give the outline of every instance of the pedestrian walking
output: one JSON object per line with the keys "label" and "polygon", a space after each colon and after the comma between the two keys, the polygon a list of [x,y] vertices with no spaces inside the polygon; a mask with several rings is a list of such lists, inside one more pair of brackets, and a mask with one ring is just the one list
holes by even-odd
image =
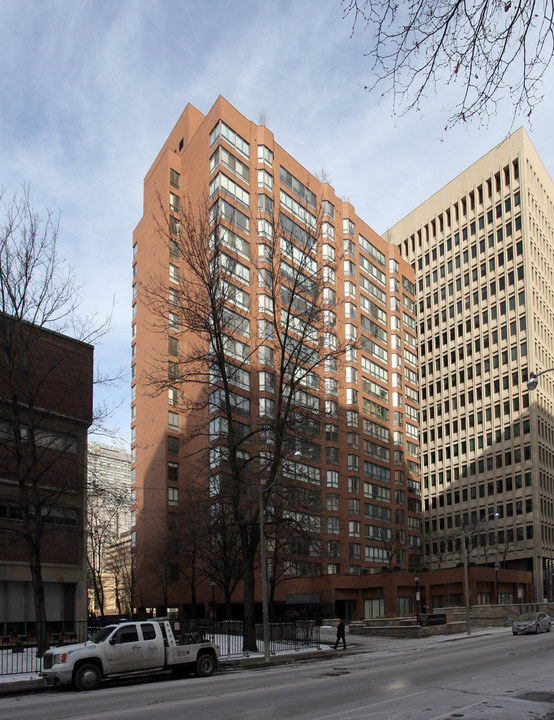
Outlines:
{"label": "pedestrian walking", "polygon": [[345,632],[345,626],[344,622],[341,618],[337,627],[337,636],[335,644],[333,649],[337,649],[339,643],[342,638],[343,645],[343,649],[346,649]]}

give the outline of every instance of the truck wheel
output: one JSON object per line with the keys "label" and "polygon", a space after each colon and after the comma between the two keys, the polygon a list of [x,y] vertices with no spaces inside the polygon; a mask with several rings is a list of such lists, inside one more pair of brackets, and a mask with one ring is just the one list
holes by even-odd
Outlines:
{"label": "truck wheel", "polygon": [[212,675],[215,670],[216,662],[212,655],[205,653],[199,656],[196,662],[195,672],[198,677],[207,677]]}
{"label": "truck wheel", "polygon": [[74,685],[77,690],[83,691],[96,690],[100,685],[101,675],[99,668],[93,664],[83,664],[75,671],[74,678]]}
{"label": "truck wheel", "polygon": [[173,675],[177,678],[182,678],[186,677],[191,674],[192,668],[188,663],[183,665],[179,665],[172,667],[172,671]]}

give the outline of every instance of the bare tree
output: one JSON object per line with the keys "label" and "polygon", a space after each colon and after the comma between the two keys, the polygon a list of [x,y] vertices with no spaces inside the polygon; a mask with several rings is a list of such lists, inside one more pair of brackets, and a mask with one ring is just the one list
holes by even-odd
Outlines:
{"label": "bare tree", "polygon": [[[42,570],[44,553],[56,539],[51,534],[59,499],[70,490],[81,499],[86,491],[66,469],[67,452],[78,452],[84,469],[86,461],[86,432],[92,416],[92,366],[87,367],[84,357],[78,357],[77,346],[51,353],[44,329],[66,333],[89,344],[109,330],[109,319],[98,324],[93,317],[78,318],[80,291],[73,273],[57,253],[59,218],[48,210],[43,218],[31,206],[27,187],[8,201],[0,194],[2,218],[0,229],[0,417],[3,440],[0,455],[0,476],[16,480],[17,493],[13,498],[20,523],[11,523],[6,532],[18,535],[26,547],[32,581],[39,656],[47,646],[45,592]],[[60,431],[60,416],[78,398],[84,398],[82,406],[90,414],[82,419],[80,436],[68,436]],[[56,394],[47,388],[56,384]],[[52,481],[55,468],[59,479]]]}
{"label": "bare tree", "polygon": [[271,498],[265,525],[268,529],[268,548],[272,556],[268,562],[269,602],[269,611],[270,619],[275,619],[275,596],[278,586],[288,580],[294,574],[312,574],[317,565],[320,569],[322,552],[320,534],[308,520],[321,512],[321,500],[320,493],[313,489],[300,486],[292,481],[285,471],[280,491]]}
{"label": "bare tree", "polygon": [[208,553],[210,545],[211,531],[210,523],[205,520],[210,517],[210,499],[205,487],[200,486],[192,481],[186,484],[180,500],[179,509],[172,519],[175,524],[173,528],[174,534],[174,546],[177,552],[181,579],[187,583],[190,589],[192,617],[196,618],[197,600],[197,590],[200,584],[209,576],[210,564],[208,558]]}
{"label": "bare tree", "polygon": [[209,514],[210,520],[210,542],[205,561],[210,566],[210,579],[222,590],[224,598],[225,616],[228,620],[232,618],[232,596],[242,578],[242,571],[240,539],[234,518],[232,508],[222,503],[220,498],[212,498]]}
{"label": "bare tree", "polygon": [[506,0],[474,0],[468,3],[457,0],[425,0],[409,3],[399,3],[395,0],[341,0],[345,17],[352,17],[352,34],[360,24],[371,33],[370,48],[367,54],[373,61],[372,70],[376,79],[364,88],[372,91],[379,87],[392,94],[395,108],[399,107],[401,113],[419,109],[429,93],[435,93],[441,85],[459,87],[458,97],[447,127],[476,118],[482,122],[494,114],[499,103],[506,99],[513,105],[513,117],[522,113],[529,116],[542,99],[541,88],[552,59],[554,43],[554,5],[552,0],[532,0],[521,2]]}
{"label": "bare tree", "polygon": [[382,542],[388,562],[388,569],[392,570],[394,566],[394,562],[397,558],[397,553],[401,550],[407,547],[405,530],[396,528],[392,527],[393,528],[379,527],[378,533],[379,535],[378,539]]}
{"label": "bare tree", "polygon": [[[232,229],[238,227],[248,234],[251,218],[227,202],[223,196],[206,198],[196,207],[183,200],[179,218],[171,217],[161,230],[172,253],[181,259],[180,287],[169,298],[173,334],[187,339],[179,345],[178,356],[168,362],[166,356],[153,368],[149,378],[153,392],[179,390],[179,401],[187,413],[187,431],[182,441],[191,453],[199,453],[211,469],[211,494],[218,508],[231,509],[241,551],[245,622],[244,649],[256,651],[255,622],[254,572],[260,535],[259,507],[266,507],[270,493],[278,492],[281,465],[294,448],[307,458],[320,437],[320,406],[318,369],[325,363],[336,364],[337,357],[345,351],[332,328],[323,326],[335,316],[331,309],[322,312],[324,272],[317,261],[318,216],[306,206],[296,211],[304,219],[296,222],[284,214],[273,217],[273,201],[262,194],[258,223],[258,261],[253,270],[250,260],[250,246]],[[160,318],[160,329],[167,334],[168,303],[166,282],[154,277],[142,290],[152,311]],[[256,281],[259,289],[258,323],[252,321],[250,285]],[[309,481],[310,466],[292,463],[295,482]],[[328,414],[339,412],[329,403]],[[332,259],[325,271],[334,272]]]}
{"label": "bare tree", "polygon": [[[109,579],[110,585],[115,576],[109,570],[109,556],[111,548],[119,541],[119,525],[118,520],[122,509],[130,510],[131,503],[128,490],[120,487],[108,486],[89,469],[87,488],[87,533],[88,539],[87,560],[89,587],[93,590],[96,604],[103,620],[105,612],[106,591],[105,582]],[[110,586],[108,593],[112,591]],[[113,557],[111,563],[113,568]]]}
{"label": "bare tree", "polygon": [[181,572],[181,563],[179,555],[179,541],[173,536],[169,534],[164,534],[159,536],[148,550],[148,558],[146,564],[146,568],[150,575],[154,580],[157,589],[156,606],[163,606],[165,613],[170,605],[172,596],[172,590],[179,581]]}
{"label": "bare tree", "polygon": [[119,537],[110,547],[107,553],[106,562],[106,571],[110,578],[111,582],[111,590],[115,598],[116,608],[118,614],[130,617],[134,606],[134,586],[132,569],[131,546],[130,530]]}
{"label": "bare tree", "polygon": [[424,543],[428,543],[432,554],[436,557],[439,571],[441,568],[443,563],[448,555],[448,547],[449,543],[452,539],[452,533],[448,531],[436,531],[427,535],[424,540]]}
{"label": "bare tree", "polygon": [[506,562],[508,554],[514,554],[517,550],[522,548],[522,544],[516,541],[514,530],[511,528],[501,534],[499,532],[496,546],[495,547],[498,554],[501,559],[502,567],[506,569]]}

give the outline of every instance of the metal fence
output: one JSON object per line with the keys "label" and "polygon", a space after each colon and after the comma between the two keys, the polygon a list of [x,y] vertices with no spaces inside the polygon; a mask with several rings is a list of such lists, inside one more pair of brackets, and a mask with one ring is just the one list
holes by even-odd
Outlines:
{"label": "metal fence", "polygon": [[[255,651],[244,649],[244,626],[242,621],[234,621],[180,620],[174,619],[172,623],[176,637],[196,632],[220,646],[222,660],[252,656],[257,655]],[[36,627],[33,623],[24,628],[12,626],[7,634],[0,636],[0,675],[27,674],[40,672],[40,660],[36,656],[37,646]],[[274,623],[270,624],[270,654],[291,653],[312,648],[316,649],[320,647],[320,627],[313,621],[297,621],[299,622]],[[47,632],[49,646],[59,646],[84,641],[103,625],[101,623],[84,622],[65,623],[64,627],[48,626]],[[259,655],[264,653],[262,624],[256,624],[256,641]]]}
{"label": "metal fence", "polygon": [[[218,621],[213,623],[205,621],[185,621],[179,623],[177,632],[188,633],[196,631],[219,645],[222,659],[256,654],[255,650],[244,650],[244,626],[242,621]],[[270,650],[271,654],[282,652],[297,652],[303,649],[320,648],[320,627],[313,621],[297,621],[299,622],[271,623],[269,627]],[[256,641],[259,653],[264,653],[263,623],[255,625]]]}

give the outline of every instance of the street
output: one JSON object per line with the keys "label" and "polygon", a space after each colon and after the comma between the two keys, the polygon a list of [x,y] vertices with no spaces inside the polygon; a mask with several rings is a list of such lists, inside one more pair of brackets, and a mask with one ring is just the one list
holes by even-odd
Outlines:
{"label": "street", "polygon": [[554,633],[514,637],[507,628],[490,634],[440,641],[421,640],[377,642],[374,651],[369,641],[366,651],[323,660],[294,663],[258,670],[226,670],[210,678],[135,682],[131,684],[108,685],[93,693],[79,693],[66,689],[2,698],[2,720],[181,720],[185,718],[198,720],[360,720],[369,718],[377,720],[443,720],[457,718],[468,720],[536,720],[554,717]]}

